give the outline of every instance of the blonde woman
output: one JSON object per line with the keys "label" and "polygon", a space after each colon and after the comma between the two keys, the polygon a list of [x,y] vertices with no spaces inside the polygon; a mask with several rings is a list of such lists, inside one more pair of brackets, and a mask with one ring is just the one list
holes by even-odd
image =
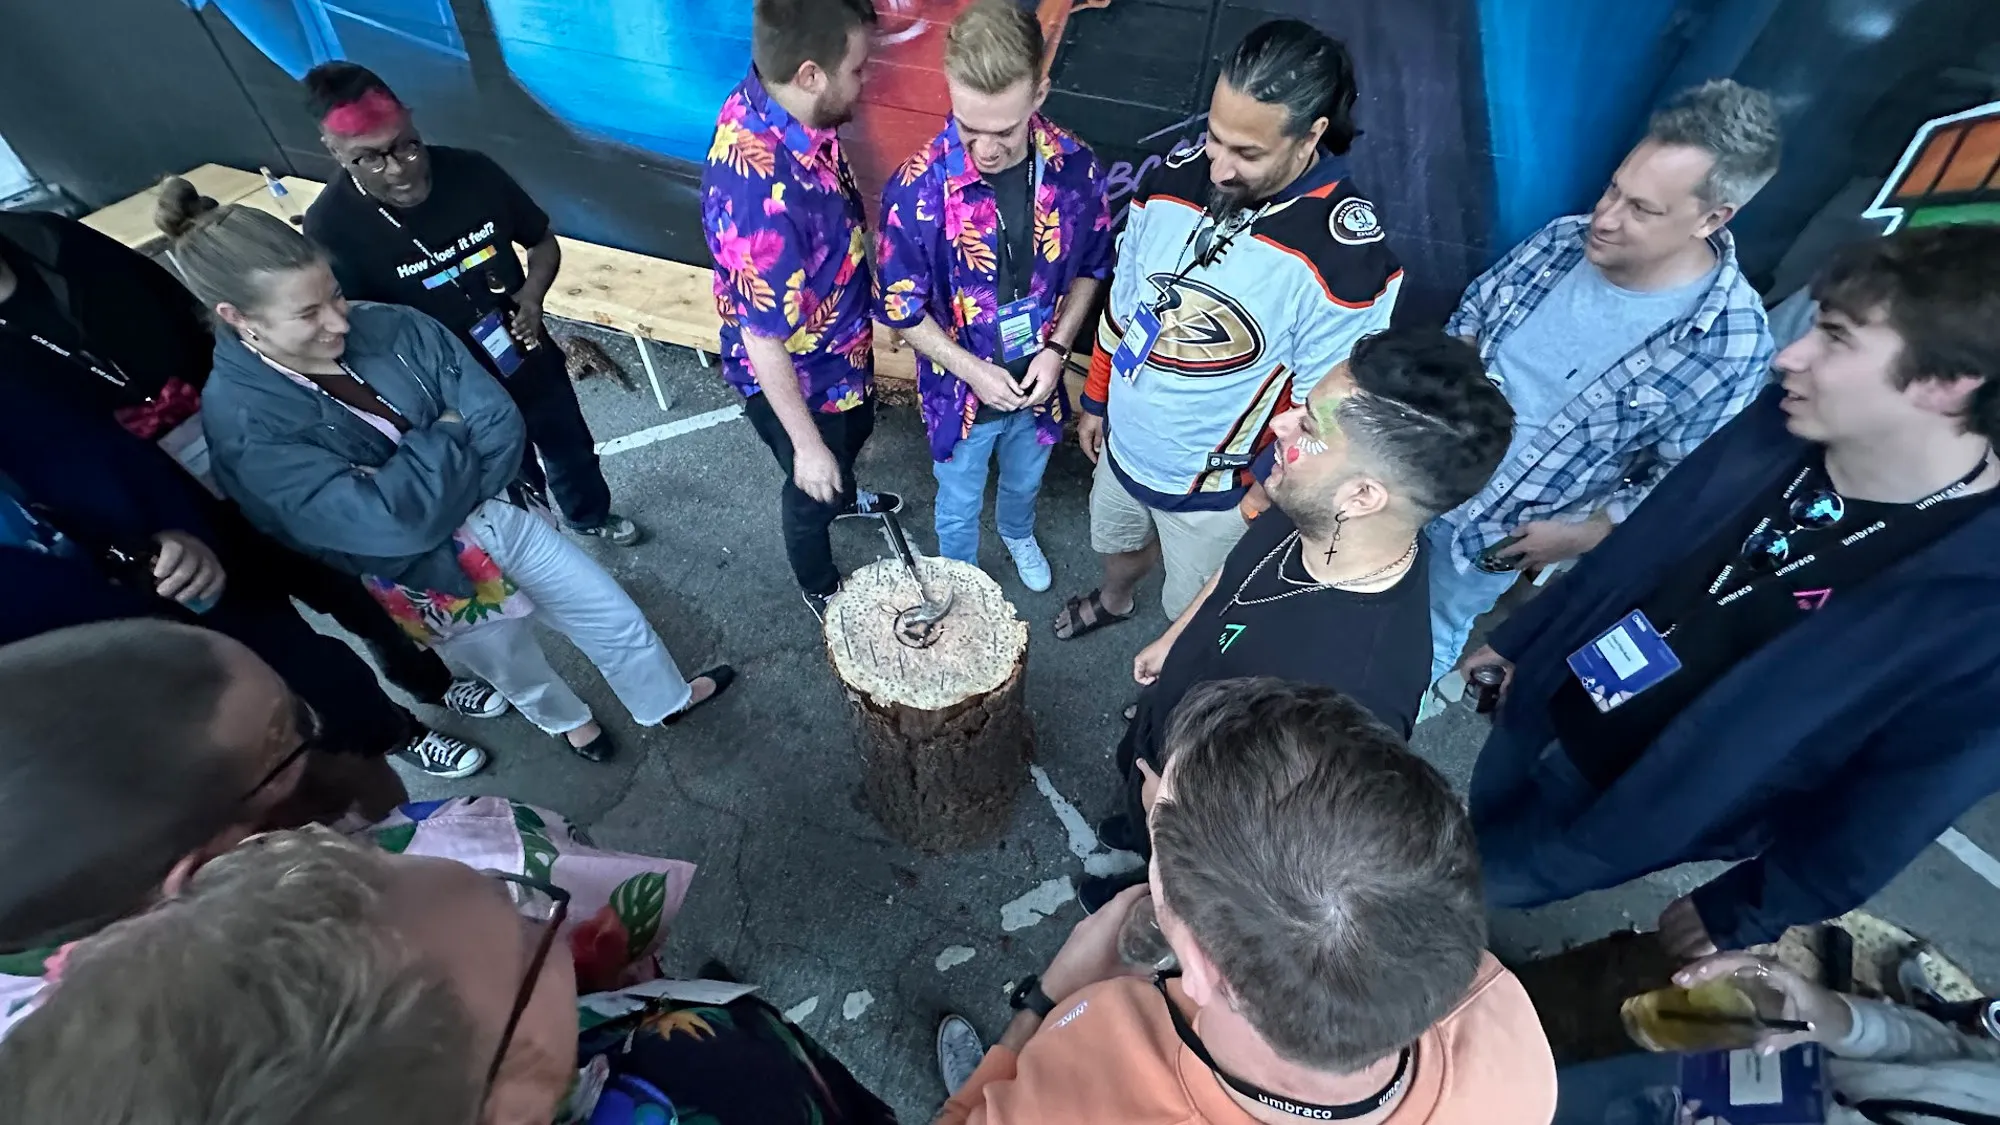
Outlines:
{"label": "blonde woman", "polygon": [[517,482],[525,438],[522,418],[508,395],[449,330],[425,314],[406,307],[344,300],[323,250],[275,217],[250,208],[216,205],[180,178],[163,186],[158,218],[183,277],[217,322],[214,370],[203,393],[203,416],[217,483],[265,533],[358,578],[415,637],[494,685],[522,714],[586,759],[601,762],[613,752],[608,736],[581,699],[550,667],[528,623],[536,619],[564,634],[591,659],[639,725],[670,723],[728,688],[736,674],[726,663],[687,680],[639,609],[611,576],[558,532]]}

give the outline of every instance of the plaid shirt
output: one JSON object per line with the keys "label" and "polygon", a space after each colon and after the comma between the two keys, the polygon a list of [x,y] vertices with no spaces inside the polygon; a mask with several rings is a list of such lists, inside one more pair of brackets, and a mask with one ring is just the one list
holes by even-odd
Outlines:
{"label": "plaid shirt", "polygon": [[[1556,416],[1498,469],[1484,490],[1440,520],[1455,530],[1453,558],[1461,570],[1483,551],[1532,521],[1560,517],[1583,519],[1601,509],[1619,523],[1643,500],[1662,476],[1748,404],[1765,385],[1775,350],[1760,297],[1739,269],[1731,235],[1722,230],[1709,239],[1721,266],[1713,283],[1689,316],[1665,325],[1583,388]],[[1583,263],[1589,215],[1555,219],[1471,284],[1446,331],[1475,340],[1490,372],[1502,343],[1532,315],[1565,274]]]}

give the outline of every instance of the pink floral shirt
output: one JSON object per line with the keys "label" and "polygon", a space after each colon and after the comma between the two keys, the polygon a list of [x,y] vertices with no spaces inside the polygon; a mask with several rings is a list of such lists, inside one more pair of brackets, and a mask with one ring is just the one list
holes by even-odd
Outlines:
{"label": "pink floral shirt", "polygon": [[874,362],[864,206],[835,130],[809,128],[772,100],[754,69],[724,102],[702,176],[703,231],[715,260],[714,291],[723,324],[721,331],[724,377],[746,397],[761,390],[742,343],[744,332],[785,342],[809,410],[836,414],[861,405],[872,391]]}
{"label": "pink floral shirt", "polygon": [[[995,194],[970,159],[951,122],[892,176],[884,192],[877,256],[879,269],[877,315],[886,324],[902,330],[928,317],[969,352],[990,358],[997,346],[998,213]],[[1087,145],[1038,114],[1030,122],[1030,150],[1035,166],[1034,257],[1030,295],[1041,305],[1044,339],[1056,321],[1056,307],[1078,278],[1103,279],[1109,275],[1113,256],[1105,171]],[[934,459],[942,462],[970,431],[979,408],[978,398],[961,380],[919,355],[918,374],[922,411]],[[1042,444],[1057,444],[1070,407],[1062,390],[1034,410]]]}

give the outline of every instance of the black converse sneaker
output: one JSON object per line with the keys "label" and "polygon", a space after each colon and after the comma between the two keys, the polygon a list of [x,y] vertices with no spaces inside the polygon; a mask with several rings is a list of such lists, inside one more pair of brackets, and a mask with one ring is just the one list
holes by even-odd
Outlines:
{"label": "black converse sneaker", "polygon": [[434,731],[424,731],[410,741],[401,754],[426,774],[445,779],[459,779],[475,775],[488,764],[489,756],[485,750],[462,740]]}
{"label": "black converse sneaker", "polygon": [[468,678],[454,679],[443,698],[442,705],[456,714],[473,718],[494,718],[505,714],[510,709],[507,701],[494,687],[480,680]]}

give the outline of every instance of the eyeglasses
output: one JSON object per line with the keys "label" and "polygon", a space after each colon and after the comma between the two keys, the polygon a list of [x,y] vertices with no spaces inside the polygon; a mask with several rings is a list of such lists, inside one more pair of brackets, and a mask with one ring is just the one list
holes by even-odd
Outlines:
{"label": "eyeglasses", "polygon": [[411,137],[398,142],[386,152],[365,152],[348,159],[347,163],[357,169],[375,174],[385,171],[389,160],[393,158],[399,165],[408,166],[417,161],[424,153],[424,145],[420,138]]}
{"label": "eyeglasses", "polygon": [[254,799],[301,759],[321,745],[324,735],[323,723],[317,712],[302,698],[295,695],[292,700],[294,712],[294,724],[300,736],[299,744],[287,753],[252,787],[243,796],[242,803],[247,803]]}
{"label": "eyeglasses", "polygon": [[566,919],[571,897],[568,891],[547,882],[499,871],[489,870],[484,873],[497,881],[508,896],[517,913],[538,925],[541,932],[534,954],[519,985],[497,1048],[487,1071],[485,1088],[489,1093],[499,1072],[517,1027],[530,1001],[557,935]]}
{"label": "eyeglasses", "polygon": [[1774,571],[1791,559],[1791,536],[1800,531],[1822,530],[1839,523],[1845,514],[1844,499],[1832,490],[1820,489],[1793,499],[1787,513],[1793,525],[1787,529],[1769,526],[1754,532],[1745,541],[1741,550],[1741,563],[1748,568],[1762,572]]}

